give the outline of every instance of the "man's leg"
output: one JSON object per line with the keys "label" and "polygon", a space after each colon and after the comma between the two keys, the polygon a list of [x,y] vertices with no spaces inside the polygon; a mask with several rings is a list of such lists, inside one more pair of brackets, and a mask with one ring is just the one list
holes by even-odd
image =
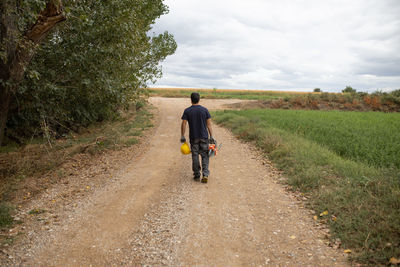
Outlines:
{"label": "man's leg", "polygon": [[195,178],[200,178],[200,164],[199,160],[200,146],[198,142],[193,142],[195,143],[191,143],[192,161],[192,168],[194,175]]}
{"label": "man's leg", "polygon": [[[210,173],[209,168],[209,163],[208,146],[208,142],[206,141],[202,141],[200,144],[200,153],[202,160],[202,165],[203,177],[208,177]],[[206,182],[208,181],[203,181]]]}

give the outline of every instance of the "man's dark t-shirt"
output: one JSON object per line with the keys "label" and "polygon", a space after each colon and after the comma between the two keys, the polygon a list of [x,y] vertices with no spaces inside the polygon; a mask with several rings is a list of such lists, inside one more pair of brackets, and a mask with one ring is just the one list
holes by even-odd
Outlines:
{"label": "man's dark t-shirt", "polygon": [[187,120],[189,124],[189,137],[191,142],[195,139],[208,139],[208,134],[206,120],[212,117],[211,116],[208,110],[204,107],[200,105],[193,105],[190,107],[185,109],[184,112],[182,116],[182,120]]}

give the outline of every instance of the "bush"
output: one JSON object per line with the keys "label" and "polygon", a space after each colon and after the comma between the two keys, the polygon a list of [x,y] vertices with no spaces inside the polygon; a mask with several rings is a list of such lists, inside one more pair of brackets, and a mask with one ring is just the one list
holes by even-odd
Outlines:
{"label": "bush", "polygon": [[315,92],[322,92],[320,88],[316,88],[312,91]]}
{"label": "bush", "polygon": [[396,97],[400,97],[400,89],[399,89],[392,91],[390,94]]}
{"label": "bush", "polygon": [[357,91],[350,86],[346,86],[346,88],[341,91],[344,93],[357,93],[355,92]]}

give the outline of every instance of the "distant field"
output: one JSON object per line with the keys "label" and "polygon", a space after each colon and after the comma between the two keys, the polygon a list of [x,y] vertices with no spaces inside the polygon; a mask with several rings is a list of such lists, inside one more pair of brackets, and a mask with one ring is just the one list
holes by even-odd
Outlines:
{"label": "distant field", "polygon": [[266,153],[276,166],[283,171],[289,185],[309,196],[309,206],[316,211],[315,220],[327,223],[330,227],[332,241],[339,237],[342,249],[348,248],[352,250],[351,257],[369,265],[387,265],[391,257],[400,258],[400,113],[337,111],[328,111],[263,109],[251,110],[213,112],[214,120],[219,124],[228,128],[239,138],[252,142]]}
{"label": "distant field", "polygon": [[174,97],[189,97],[191,92],[195,91],[199,92],[202,98],[255,100],[258,102],[244,103],[243,108],[247,108],[262,107],[276,109],[287,109],[320,110],[364,111],[400,112],[400,89],[389,93],[385,92],[376,92],[368,94],[364,92],[344,93],[310,92],[276,91],[254,90],[213,89],[177,88],[151,88],[147,90],[151,96]]}
{"label": "distant field", "polygon": [[149,92],[151,96],[174,97],[189,97],[192,92],[199,92],[202,98],[225,99],[232,99],[259,100],[275,99],[284,98],[290,98],[295,96],[304,95],[310,93],[302,92],[276,91],[252,90],[244,90],[222,89],[212,89],[178,88],[148,88]]}

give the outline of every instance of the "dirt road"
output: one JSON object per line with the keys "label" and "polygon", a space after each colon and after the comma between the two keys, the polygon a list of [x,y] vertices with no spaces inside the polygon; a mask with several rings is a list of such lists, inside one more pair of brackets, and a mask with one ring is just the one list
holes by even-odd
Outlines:
{"label": "dirt road", "polygon": [[[179,151],[180,119],[183,109],[189,105],[188,99],[151,98],[151,102],[159,109],[159,123],[150,141],[150,146],[146,152],[132,161],[118,176],[115,182],[98,190],[84,203],[74,210],[56,227],[34,237],[35,243],[21,258],[21,264],[25,266],[93,266],[128,265],[212,266],[347,266],[344,255],[326,245],[322,230],[317,229],[309,212],[278,183],[279,175],[246,145],[239,142],[226,130],[214,125],[214,137],[224,145],[218,156],[211,159],[209,184],[202,184],[192,179],[190,156],[181,155]],[[202,100],[201,104],[212,110],[234,100]]]}

